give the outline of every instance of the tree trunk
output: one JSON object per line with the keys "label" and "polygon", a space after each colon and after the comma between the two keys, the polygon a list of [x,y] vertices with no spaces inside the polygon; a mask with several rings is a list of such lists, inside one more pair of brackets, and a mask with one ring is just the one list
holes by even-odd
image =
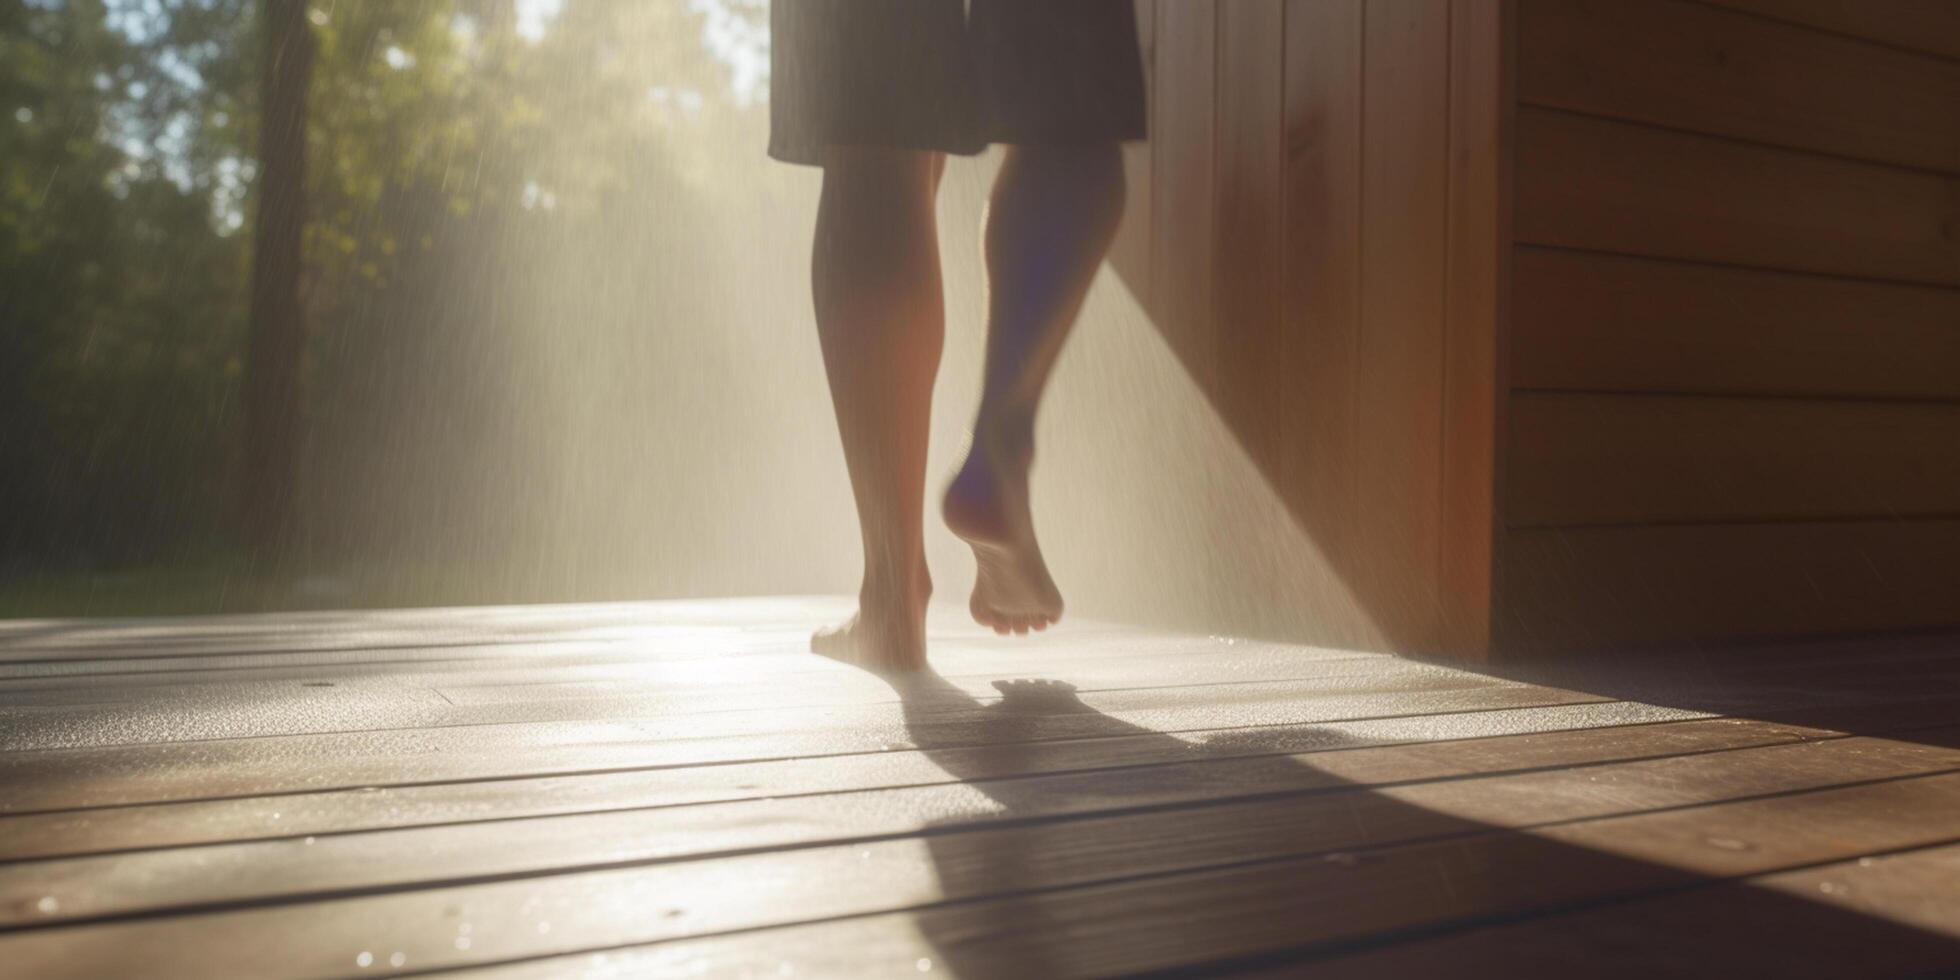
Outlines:
{"label": "tree trunk", "polygon": [[245,447],[242,500],[248,541],[254,558],[263,564],[281,564],[290,556],[297,526],[301,396],[301,362],[305,330],[299,292],[304,222],[307,97],[313,53],[306,0],[261,0],[263,49],[258,194],[245,387]]}

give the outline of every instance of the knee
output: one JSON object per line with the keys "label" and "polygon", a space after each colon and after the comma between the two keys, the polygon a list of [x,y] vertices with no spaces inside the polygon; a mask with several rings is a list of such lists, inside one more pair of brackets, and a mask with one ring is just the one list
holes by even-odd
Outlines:
{"label": "knee", "polygon": [[1001,179],[1041,198],[1059,194],[1066,197],[1073,209],[1121,213],[1127,189],[1121,144],[1114,142],[1071,145],[1031,145],[1011,147]]}
{"label": "knee", "polygon": [[943,165],[942,154],[912,150],[867,146],[832,146],[825,149],[823,161],[825,195],[862,200],[892,199],[896,197],[910,198],[922,195],[930,196],[936,188]]}

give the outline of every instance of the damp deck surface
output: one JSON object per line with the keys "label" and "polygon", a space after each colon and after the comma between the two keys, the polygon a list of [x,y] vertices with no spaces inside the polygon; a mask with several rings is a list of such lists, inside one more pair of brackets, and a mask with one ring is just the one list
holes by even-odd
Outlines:
{"label": "damp deck surface", "polygon": [[895,684],[803,652],[809,630],[849,611],[839,599],[762,599],[0,624],[0,975],[313,977],[453,970],[491,976],[1101,976],[1151,972],[1296,976],[1773,974],[1782,976],[1923,975],[1960,970],[1960,640],[1935,635],[1472,671],[1369,653],[1072,623],[1031,638],[999,638],[934,609],[934,675]]}

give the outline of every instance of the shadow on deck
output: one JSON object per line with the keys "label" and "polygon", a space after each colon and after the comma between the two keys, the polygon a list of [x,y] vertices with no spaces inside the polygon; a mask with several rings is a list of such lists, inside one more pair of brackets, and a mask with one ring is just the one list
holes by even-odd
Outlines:
{"label": "shadow on deck", "polygon": [[0,957],[30,974],[336,975],[473,968],[505,975],[619,974],[1067,976],[1154,973],[1374,976],[1517,972],[1925,975],[1960,969],[1960,653],[1947,637],[1814,645],[1739,656],[1569,664],[1500,676],[1345,651],[1076,625],[1033,641],[1001,640],[953,625],[935,631],[939,673],[890,684],[800,652],[804,630],[838,610],[825,600],[732,601],[1,626]]}

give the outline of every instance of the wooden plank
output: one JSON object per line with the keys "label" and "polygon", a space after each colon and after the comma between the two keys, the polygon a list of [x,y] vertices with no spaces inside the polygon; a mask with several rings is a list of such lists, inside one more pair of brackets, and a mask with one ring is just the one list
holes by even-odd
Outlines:
{"label": "wooden plank", "polygon": [[[808,654],[809,627],[792,630],[743,632],[736,638],[681,635],[664,639],[656,632],[639,641],[559,644],[546,642],[475,648],[436,647],[423,650],[300,650],[276,652],[215,652],[191,656],[124,656],[125,651],[62,654],[57,658],[0,664],[0,678],[112,675],[176,671],[202,673],[243,668],[390,665],[426,662],[443,671],[544,669],[600,663],[635,663],[680,673],[716,670],[727,664],[729,670],[835,670],[835,665]],[[1148,652],[1227,650],[1253,641],[1227,636],[1205,637],[1066,624],[1036,636],[1002,637],[941,628],[929,619],[928,640],[936,658],[964,662],[983,669],[1011,670],[1051,644],[1068,651],[1071,661],[1123,660]],[[1354,652],[1294,644],[1284,647],[1300,658],[1352,656]]]}
{"label": "wooden plank", "polygon": [[[45,861],[0,868],[0,925],[17,926],[297,899],[324,894],[604,868],[756,851],[868,842],[930,827],[939,834],[1001,822],[1082,817],[1081,838],[1101,829],[1113,840],[1170,852],[1145,863],[1119,853],[1090,861],[1082,880],[1116,878],[1118,860],[1133,874],[1198,869],[1218,864],[1367,847],[1494,827],[1535,826],[1670,807],[1817,790],[1845,784],[1960,771],[1960,749],[1848,738],[1781,749],[1744,749],[1598,766],[1550,752],[1555,771],[1516,773],[1511,762],[1477,751],[1466,755],[1470,773],[1494,764],[1498,772],[1466,785],[1457,773],[1442,782],[1405,778],[1397,763],[1370,759],[1358,768],[1381,779],[1373,793],[1328,772],[1282,757],[1124,773],[1102,773],[840,795],[325,836],[295,844],[291,839]],[[1206,843],[1165,846],[1172,823]],[[37,908],[39,898],[52,894],[60,904],[53,914]],[[1275,836],[1271,828],[1289,825],[1322,829]],[[527,842],[524,848],[497,848],[515,835]],[[1262,828],[1241,838],[1228,827]]]}
{"label": "wooden plank", "polygon": [[[1901,814],[1889,807],[1929,804],[1952,793],[1952,776],[1927,780],[1576,824],[1525,835],[1372,852],[1337,853],[1304,862],[1035,896],[1002,907],[933,909],[914,914],[913,924],[938,950],[934,959],[960,975],[1027,972],[1031,975],[1101,975],[1182,967],[1209,974],[1284,950],[1308,952],[1385,939],[1402,930],[1435,928],[1439,923],[1524,915],[1579,901],[1592,901],[1859,854],[1862,850],[1936,843],[1954,828],[1951,814]],[[1740,856],[1707,843],[1707,836],[1786,826],[1805,816],[1819,822],[1772,844],[1749,834]],[[1667,862],[1631,858],[1627,853],[1665,852]],[[997,942],[1016,923],[1037,927],[1012,932],[1023,941]],[[1885,808],[1881,817],[1859,811],[1866,804]],[[1615,846],[1616,834],[1633,846]]]}
{"label": "wooden plank", "polygon": [[1526,243],[1947,286],[1960,283],[1960,178],[1903,170],[1598,119],[1533,107],[1518,109],[1516,238]]}
{"label": "wooden plank", "polygon": [[1360,309],[1361,164],[1362,0],[1289,0],[1284,12],[1283,99],[1285,149],[1281,254],[1283,330],[1277,347],[1266,352],[1282,365],[1281,410],[1295,434],[1279,447],[1279,490],[1332,567],[1345,568],[1355,550],[1353,535],[1359,503],[1356,481],[1356,362]]}
{"label": "wooden plank", "polygon": [[[136,891],[170,906],[229,901],[252,888],[274,888],[281,893],[375,871],[375,852],[399,846],[413,851],[385,876],[428,874],[433,860],[453,861],[457,875],[623,861],[625,852],[641,847],[647,860],[904,833],[907,820],[937,832],[991,821],[1076,816],[1374,788],[1401,802],[1424,802],[1426,781],[1501,776],[1450,812],[1508,826],[1520,819],[1574,819],[1581,806],[1673,806],[1717,791],[1735,797],[1876,775],[1875,759],[1915,772],[1952,762],[1951,701],[1872,709],[1833,710],[1827,716],[1864,734],[1859,736],[1792,723],[1717,719],[1382,747],[1330,746],[1307,754],[1227,757],[1050,775],[1010,771],[981,755],[972,771],[935,755],[940,772],[916,785],[803,795],[792,801],[769,794],[686,806],[657,802],[625,781],[557,780],[549,784],[446,786],[364,800],[334,815],[333,799],[234,801],[221,810],[208,805],[106,811],[98,816],[142,852],[93,856],[51,849],[76,843],[47,837],[50,821],[16,817],[6,826],[41,836],[7,842],[7,855],[77,859],[0,871],[0,891],[89,886],[99,903],[135,901]],[[1785,754],[1733,756],[1741,750],[1847,740],[1847,745],[1817,757],[1853,761],[1797,765]],[[501,827],[539,843],[527,853],[477,861],[472,850]],[[211,835],[211,817],[241,831],[240,839],[191,840],[209,847],[187,850],[160,843],[173,835]],[[1739,766],[1767,766],[1774,776],[1728,777],[1720,773]],[[1364,799],[1349,807],[1362,827],[1393,826],[1358,818],[1376,804]],[[97,905],[70,903],[62,915],[110,914]],[[569,789],[576,796],[572,806],[536,794]],[[1548,776],[1546,770],[1591,767],[1589,774]],[[1543,797],[1569,800],[1546,814],[1538,809]],[[295,839],[306,845],[297,864],[289,856]],[[772,780],[763,767],[751,767],[750,779]],[[271,807],[286,819],[264,820]],[[1898,743],[1871,737],[1891,733]]]}
{"label": "wooden plank", "polygon": [[[1951,884],[1960,873],[1960,845],[1922,849],[1757,876],[1582,911],[1539,917],[1427,939],[1415,936],[1349,956],[1295,960],[1233,976],[1343,978],[1422,976],[1571,976],[1645,978],[1661,975],[1759,975],[1785,977],[1935,976],[1960,970],[1960,930],[1952,913]],[[656,977],[699,975],[766,975],[789,963],[793,973],[881,975],[944,965],[944,957],[902,914],[501,965],[479,974],[497,980],[593,973]]]}
{"label": "wooden plank", "polygon": [[[1085,701],[1098,712],[1028,716],[947,712],[907,719],[900,708],[809,713],[764,733],[743,732],[737,720],[700,733],[694,719],[664,727],[653,721],[532,723],[16,752],[0,755],[0,771],[9,786],[0,810],[14,813],[84,807],[425,782],[721,763],[792,757],[811,758],[915,748],[944,748],[1130,735],[1124,724],[1164,733],[1243,729],[1612,701],[1607,697],[1528,686],[1487,684],[1453,690],[1379,692],[1262,701],[1217,695],[1154,695]],[[1116,724],[1100,711],[1115,711],[1124,721]]]}
{"label": "wooden plank", "polygon": [[1361,325],[1357,348],[1356,405],[1358,458],[1355,462],[1360,497],[1355,574],[1370,587],[1377,623],[1404,650],[1434,650],[1443,646],[1439,594],[1442,404],[1448,261],[1449,129],[1449,5],[1425,0],[1367,0],[1364,29]]}
{"label": "wooden plank", "polygon": [[1450,4],[1449,214],[1442,406],[1439,587],[1444,649],[1457,656],[1485,660],[1490,651],[1496,541],[1499,420],[1508,411],[1500,402],[1508,395],[1499,353],[1507,348],[1503,333],[1508,316],[1511,109],[1514,99],[1511,62],[1512,3],[1458,2]]}
{"label": "wooden plank", "polygon": [[[676,711],[717,711],[717,698],[728,696],[734,705],[884,703],[901,700],[901,694],[872,678],[853,677],[830,662],[800,654],[785,658],[779,671],[734,664],[717,673],[707,665],[685,672],[672,665],[596,664],[529,671],[507,670],[430,671],[425,664],[388,665],[383,668],[258,668],[228,672],[139,674],[109,677],[43,677],[0,681],[0,707],[25,707],[63,703],[109,703],[172,699],[222,700],[226,692],[313,690],[326,694],[388,686],[435,689],[453,704],[606,698],[635,693],[681,699]],[[1365,653],[1339,657],[1291,656],[1260,644],[1199,645],[1178,650],[1140,651],[1132,661],[1090,660],[1070,667],[1070,683],[1083,690],[1192,685],[1360,675],[1409,669],[1392,658]],[[943,678],[972,694],[992,696],[992,684],[1027,664],[996,665],[947,656]],[[776,688],[773,692],[750,693],[744,687]]]}
{"label": "wooden plank", "polygon": [[1152,189],[1152,320],[1191,377],[1208,393],[1214,388],[1216,351],[1212,320],[1215,235],[1215,101],[1217,78],[1217,12],[1213,4],[1165,1],[1158,4],[1155,23]]}
{"label": "wooden plank", "polygon": [[[1887,704],[1783,712],[1775,723],[1705,719],[1704,712],[1615,702],[1485,711],[1408,718],[1186,733],[1174,738],[1156,733],[1031,743],[1006,754],[988,745],[831,756],[814,765],[799,759],[501,778],[231,797],[0,816],[0,861],[152,848],[567,813],[689,805],[1059,773],[1124,770],[1157,765],[1327,751],[1364,752],[1374,745],[1411,745],[1420,740],[1505,739],[1522,733],[1568,733],[1571,741],[1617,740],[1630,753],[1677,754],[1717,745],[1773,744],[1790,739],[1835,737],[1849,730],[1870,733],[1946,721],[1954,713],[1952,704]],[[1563,736],[1514,741],[1515,760],[1529,760],[1568,744]],[[1409,750],[1397,754],[1406,769],[1419,759],[1448,760],[1458,749]],[[1333,765],[1353,780],[1362,756],[1345,756]],[[1638,744],[1623,738],[1628,726],[1640,726]]]}
{"label": "wooden plank", "polygon": [[1527,103],[1873,161],[1954,173],[1960,168],[1960,63],[1883,47],[1684,0],[1523,0],[1520,13],[1519,97]]}
{"label": "wooden plank", "polygon": [[1433,975],[1440,971],[1461,975],[1651,977],[1657,975],[1752,975],[1786,977],[1933,976],[1960,972],[1960,914],[1952,886],[1960,877],[1960,846],[1950,845],[1875,856],[1721,882],[1698,889],[1391,945],[1386,948],[1312,964],[1312,976],[1329,978]]}
{"label": "wooden plank", "polygon": [[[803,732],[818,724],[886,721],[905,711],[930,713],[945,721],[977,717],[992,700],[991,680],[969,679],[965,690],[947,683],[928,701],[882,697],[882,681],[839,665],[835,672],[850,695],[798,706],[805,696],[788,687],[769,687],[730,695],[723,709],[694,713],[672,708],[701,695],[652,693],[628,689],[577,699],[510,700],[456,703],[433,690],[389,686],[327,690],[280,685],[197,704],[141,702],[64,707],[60,710],[18,712],[9,722],[3,743],[10,752],[320,734],[521,726],[607,721],[630,724],[649,737],[678,738]],[[1143,686],[1084,692],[1088,702],[1117,707],[1278,704],[1334,694],[1374,696],[1400,691],[1475,688],[1494,683],[1490,678],[1410,665],[1386,674],[1343,675],[1333,671],[1281,681],[1255,681],[1191,687]]]}
{"label": "wooden plank", "polygon": [[[376,715],[363,699],[430,692],[451,706],[595,701],[604,716],[606,703],[630,697],[648,713],[671,715],[766,707],[806,708],[852,704],[890,704],[902,700],[902,693],[874,676],[839,669],[837,663],[797,653],[777,662],[758,658],[725,664],[628,663],[520,670],[430,671],[413,663],[382,670],[301,668],[77,678],[53,677],[0,682],[0,707],[44,712],[65,705],[130,705],[129,712],[109,719],[118,725],[139,712],[169,711],[203,715],[263,711],[256,699],[301,703],[308,711]],[[1286,655],[1291,651],[1262,644],[1195,644],[1179,650],[1141,650],[1130,660],[1092,659],[1070,666],[1070,684],[1087,691],[1367,676],[1408,672],[1412,667],[1383,655],[1357,654],[1336,659]],[[999,663],[956,655],[944,657],[946,682],[975,696],[994,697],[993,684],[1027,662]],[[576,718],[580,713],[567,705],[560,716]]]}
{"label": "wooden plank", "polygon": [[[824,918],[913,910],[912,921],[954,974],[1107,975],[1322,948],[1392,931],[1530,912],[1948,841],[1960,810],[1960,775],[1936,775],[1543,827],[1530,834],[1477,832],[1477,823],[1450,817],[1439,799],[1380,811],[1450,835],[1439,841],[1363,851],[1325,850],[1356,831],[1347,820],[1302,821],[1282,809],[1257,822],[1236,819],[1199,834],[1160,813],[1075,821],[373,895],[354,895],[326,905],[270,906],[183,919],[151,918],[0,935],[0,956],[27,974],[116,975],[140,963],[146,971],[214,976],[333,973],[361,960],[431,969],[661,941]],[[1221,870],[1151,873],[1147,870],[1213,848],[1242,854],[1263,839],[1308,855]],[[971,899],[1072,882],[1085,883],[990,904]],[[1453,781],[1437,789],[1472,796],[1475,782]],[[1733,849],[1708,845],[1711,836],[1754,845]],[[1167,837],[1146,839],[1153,823]]]}
{"label": "wooden plank", "polygon": [[814,624],[853,608],[845,598],[790,596],[712,600],[675,600],[537,605],[265,613],[163,618],[28,620],[0,621],[0,659],[47,657],[49,653],[116,651],[123,656],[185,656],[201,653],[295,651],[413,649],[453,646],[493,647],[514,644],[634,641],[648,643],[650,656],[689,649],[695,655],[721,655],[740,638],[777,633],[807,633]]}
{"label": "wooden plank", "polygon": [[1794,275],[1521,246],[1515,251],[1511,358],[1512,384],[1526,388],[1960,400],[1960,290]]}
{"label": "wooden plank", "polygon": [[1514,530],[1507,533],[1505,648],[1518,651],[1692,643],[1740,638],[1946,627],[1960,624],[1960,578],[1950,574],[1960,550],[1960,520],[1927,520]]}
{"label": "wooden plank", "polygon": [[[1709,726],[1696,754],[1620,762],[1639,751],[1639,732],[1610,737],[1551,736],[1557,747],[1517,752],[1516,739],[1377,749],[1310,758],[1279,756],[1084,773],[665,808],[582,813],[414,828],[223,844],[0,865],[0,928],[302,898],[327,893],[402,889],[414,886],[873,841],[931,829],[940,835],[1006,821],[1082,819],[1081,837],[1100,829],[1121,844],[1083,879],[1115,878],[1119,861],[1131,873],[1183,870],[1311,852],[1360,848],[1489,827],[1519,827],[1826,788],[1851,783],[1960,771],[1960,749],[1865,738],[1840,739],[1756,747]],[[1120,851],[1175,839],[1177,826],[1204,844],[1178,844],[1154,863]],[[1324,829],[1276,835],[1272,828],[1289,825]],[[1247,840],[1225,829],[1237,826],[1262,828]],[[36,907],[49,894],[60,904],[52,914]],[[1957,733],[1950,729],[1922,736],[1934,744]]]}
{"label": "wooden plank", "polygon": [[1949,0],[1729,0],[1707,0],[1716,5],[1747,11],[1767,18],[1857,37],[1911,50],[1960,59],[1960,10]]}
{"label": "wooden plank", "polygon": [[[1161,784],[1179,765],[1254,764],[1257,756],[1288,755],[1328,776],[1367,785],[1498,771],[1479,759],[1517,770],[1627,759],[1666,757],[1763,745],[1919,730],[1948,723],[1956,710],[1952,702],[1916,702],[1779,712],[1777,721],[1718,718],[1669,721],[1685,713],[1668,709],[1589,706],[1441,716],[1429,720],[1425,742],[1383,741],[1409,729],[1376,722],[1344,723],[1329,729],[1282,729],[1175,744],[1157,733],[1041,744],[1008,755],[983,747],[833,757],[816,766],[786,759],[712,766],[532,777],[179,802],[0,817],[0,862],[30,859],[531,817],[818,795],[1076,772],[1131,773],[1130,786]],[[1260,792],[1284,787],[1260,784]]]}
{"label": "wooden plank", "polygon": [[[1707,710],[1762,710],[1727,695],[1712,699],[1708,693],[1748,687],[1747,678],[1697,671],[1690,680],[1699,697],[1669,697],[1649,687],[1640,696],[1692,706],[1695,710],[1615,702],[1272,728],[1183,733],[1177,740],[1155,733],[1033,743],[1006,754],[986,745],[826,757],[819,766],[792,759],[705,766],[600,771],[233,797],[0,816],[0,860],[7,860],[481,820],[819,794],[1016,776],[1124,769],[1163,764],[1330,751],[1355,752],[1329,764],[1352,780],[1372,745],[1393,743],[1405,769],[1417,759],[1448,759],[1463,750],[1446,746],[1452,739],[1508,740],[1510,759],[1523,768],[1546,765],[1545,754],[1575,741],[1621,738],[1629,758],[1703,751],[1719,744],[1772,744],[1780,740],[1903,731],[1947,722],[1956,710],[1949,702],[1854,697],[1849,703],[1807,708],[1778,707],[1773,721],[1699,720]],[[1893,685],[1919,685],[1937,674],[1921,662],[1892,667]],[[1802,668],[1777,674],[1780,683],[1802,684],[1809,675]],[[1435,750],[1406,748],[1412,737],[1446,744]],[[1582,732],[1610,730],[1622,734],[1591,736]],[[1887,672],[1883,663],[1860,675]]]}
{"label": "wooden plank", "polygon": [[551,669],[560,664],[570,667],[642,662],[646,659],[629,653],[630,647],[614,644],[575,645],[571,648],[550,644],[530,645],[550,652],[530,656],[520,651],[497,657],[448,656],[449,647],[426,651],[303,651],[287,653],[228,654],[191,657],[155,657],[64,659],[0,663],[0,683],[135,683],[144,678],[163,684],[201,677],[281,672],[363,673],[427,672],[462,673],[474,670]]}
{"label": "wooden plank", "polygon": [[1514,527],[1662,522],[1827,519],[1862,517],[1960,516],[1960,404],[1536,393],[1517,393],[1512,404],[1509,493],[1504,513]]}

